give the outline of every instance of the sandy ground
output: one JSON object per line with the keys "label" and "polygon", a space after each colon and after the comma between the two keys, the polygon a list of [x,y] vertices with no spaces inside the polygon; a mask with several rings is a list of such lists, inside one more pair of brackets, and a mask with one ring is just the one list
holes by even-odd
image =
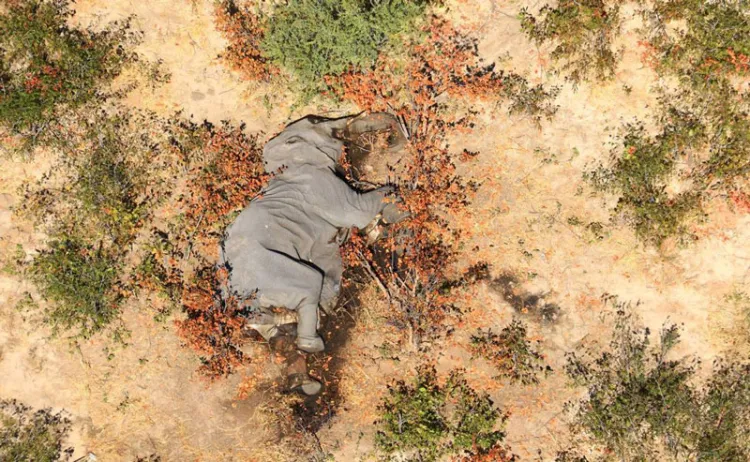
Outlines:
{"label": "sandy ground", "polygon": [[[667,321],[683,324],[683,341],[675,355],[697,355],[706,363],[729,348],[732,340],[716,318],[726,315],[724,296],[747,286],[750,267],[750,215],[738,215],[720,202],[711,206],[711,221],[698,230],[703,238],[690,248],[644,249],[625,226],[608,223],[609,200],[593,195],[580,176],[588,165],[607,156],[606,142],[619,121],[648,114],[655,75],[641,64],[630,21],[622,40],[629,47],[613,83],[562,89],[557,117],[538,129],[531,121],[507,116],[502,108],[490,109],[473,134],[454,144],[481,151],[479,158],[463,167],[466,174],[483,182],[471,209],[470,238],[465,263],[490,262],[495,275],[508,270],[520,276],[525,291],[545,294],[545,301],[559,305],[562,314],[554,324],[541,324],[529,318],[530,334],[543,340],[543,351],[556,373],[537,386],[519,387],[491,380],[494,371],[481,361],[471,359],[464,346],[474,327],[503,328],[515,314],[501,296],[486,286],[478,287],[465,326],[448,344],[432,354],[441,371],[464,366],[472,382],[490,391],[496,403],[510,413],[507,442],[527,461],[540,451],[545,461],[565,443],[562,406],[578,392],[567,387],[562,371],[565,353],[581,344],[606,343],[608,319],[600,297],[606,293],[641,304],[634,308],[646,325],[656,330]],[[143,300],[133,301],[122,321],[134,332],[127,348],[114,351],[114,357],[107,359],[106,340],[97,339],[77,350],[61,339],[49,339],[46,330],[13,309],[28,288],[16,275],[0,272],[0,397],[19,399],[35,407],[65,408],[73,417],[75,458],[92,452],[104,461],[129,461],[156,452],[166,461],[221,461],[270,460],[275,434],[263,426],[257,409],[268,398],[258,392],[245,401],[234,400],[237,378],[208,387],[193,374],[198,361],[180,345],[169,325],[153,322]],[[269,90],[252,86],[225,68],[217,58],[225,43],[213,27],[210,1],[165,0],[139,1],[79,0],[76,21],[95,23],[137,15],[134,24],[146,33],[142,50],[147,57],[162,59],[173,77],[170,83],[154,91],[144,90],[130,96],[129,103],[168,114],[180,109],[198,119],[245,121],[248,131],[272,132],[294,115],[283,109],[269,113],[262,103]],[[371,451],[377,403],[391,380],[409,376],[423,357],[411,350],[388,352],[383,347],[398,338],[378,318],[384,307],[374,287],[364,298],[366,307],[355,325],[343,372],[344,407],[318,434],[322,447],[342,462],[367,458]],[[478,28],[482,36],[480,51],[487,61],[500,60],[535,83],[560,84],[548,71],[545,50],[538,50],[525,39],[514,16],[524,3],[468,0],[448,5],[455,20]],[[31,163],[4,161],[0,173],[0,264],[11,257],[19,243],[28,253],[43,244],[43,237],[11,215],[22,182],[40,176],[50,163],[41,158]],[[598,221],[603,225],[603,238],[599,240],[584,226]],[[577,217],[584,225],[569,224],[570,217]]]}

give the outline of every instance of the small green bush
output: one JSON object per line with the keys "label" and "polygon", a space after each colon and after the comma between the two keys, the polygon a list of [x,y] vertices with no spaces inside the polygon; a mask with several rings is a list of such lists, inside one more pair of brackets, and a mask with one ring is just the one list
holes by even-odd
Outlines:
{"label": "small green bush", "polygon": [[338,75],[350,69],[366,69],[374,64],[379,52],[399,35],[416,30],[415,21],[424,13],[429,0],[290,0],[285,3],[275,6],[265,22],[265,35],[261,43],[261,49],[264,55],[277,65],[286,69],[295,76],[300,86],[309,94],[325,88],[324,76]]}
{"label": "small green bush", "polygon": [[541,123],[542,118],[550,120],[555,116],[559,107],[555,102],[560,91],[560,87],[552,87],[547,89],[541,84],[534,86],[530,86],[527,79],[519,75],[512,72],[507,72],[503,77],[503,82],[502,93],[510,102],[508,110],[510,115],[519,115],[531,117],[537,124]]}
{"label": "small green bush", "polygon": [[445,385],[439,385],[434,367],[420,367],[413,384],[398,382],[389,388],[389,394],[380,406],[382,416],[378,423],[380,429],[376,436],[376,447],[389,456],[398,457],[404,456],[413,461],[435,461],[443,456],[471,451],[481,454],[489,451],[504,439],[504,432],[493,429],[507,418],[495,407],[487,394],[480,394],[470,387],[460,373],[455,372],[450,375]]}
{"label": "small green bush", "polygon": [[559,0],[555,6],[545,5],[536,17],[532,15],[525,8],[520,12],[521,26],[528,37],[540,45],[551,40],[556,45],[550,56],[554,61],[562,61],[561,69],[574,84],[593,78],[603,80],[613,78],[619,55],[613,48],[613,41],[619,33],[621,21],[617,2],[609,2],[602,0]]}
{"label": "small green bush", "polygon": [[79,237],[69,237],[59,236],[48,244],[48,248],[35,258],[29,269],[29,277],[37,285],[44,297],[54,303],[45,311],[45,321],[50,324],[55,332],[74,330],[78,336],[86,338],[101,330],[119,315],[122,297],[116,289],[121,264],[116,253],[100,244],[87,243]]}
{"label": "small green bush", "polygon": [[103,94],[104,87],[120,74],[127,65],[135,62],[136,56],[132,50],[141,38],[130,29],[129,21],[112,23],[101,32],[71,28],[67,21],[73,13],[67,0],[16,0],[9,3],[5,13],[0,13],[0,123],[16,134],[41,135],[60,107],[75,108]]}
{"label": "small green bush", "polygon": [[33,412],[31,408],[14,400],[0,400],[0,460],[11,462],[60,462],[69,460],[73,452],[73,448],[63,448],[63,442],[66,438],[70,430],[70,421],[62,412],[52,413],[50,409],[43,409]]}
{"label": "small green bush", "polygon": [[[586,448],[592,443],[602,451],[601,460],[701,460],[722,461],[747,460],[750,455],[750,445],[747,436],[750,431],[750,384],[746,379],[750,364],[716,362],[710,380],[702,385],[696,384],[696,362],[686,359],[670,359],[669,354],[679,342],[679,329],[673,325],[664,327],[660,334],[659,343],[651,346],[649,330],[636,326],[629,305],[615,301],[616,320],[610,348],[604,352],[589,352],[581,356],[575,353],[570,354],[566,370],[573,383],[587,387],[587,397],[577,403],[569,403],[568,408],[575,411],[572,428],[576,443]],[[574,449],[561,455],[560,460],[574,460]]]}
{"label": "small green bush", "polygon": [[544,357],[535,349],[533,343],[528,339],[526,325],[521,320],[514,320],[498,334],[490,330],[484,331],[480,330],[471,337],[471,350],[474,355],[485,358],[498,368],[500,373],[498,378],[507,377],[512,382],[520,382],[524,384],[539,384],[539,374],[545,375],[551,373],[551,368],[544,364]]}

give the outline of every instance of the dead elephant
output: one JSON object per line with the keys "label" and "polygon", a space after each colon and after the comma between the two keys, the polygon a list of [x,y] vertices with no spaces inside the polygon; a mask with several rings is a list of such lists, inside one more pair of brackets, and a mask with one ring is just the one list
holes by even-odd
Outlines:
{"label": "dead elephant", "polygon": [[[296,344],[299,349],[308,352],[318,352],[324,349],[323,341],[317,332],[319,306],[333,305],[338,297],[343,270],[337,237],[341,228],[364,228],[381,214],[385,221],[396,221],[404,216],[388,196],[393,189],[387,186],[368,192],[357,191],[335,173],[347,133],[353,124],[366,127],[372,125],[361,121],[369,119],[358,118],[326,119],[307,117],[291,124],[264,147],[263,156],[267,173],[276,173],[259,197],[252,201],[227,230],[221,251],[221,262],[229,268],[229,289],[241,300],[250,300],[249,307],[259,312],[268,307],[281,307],[298,312],[298,319]],[[400,149],[404,139],[399,132],[392,147]],[[394,118],[381,114],[376,116],[393,123]]]}

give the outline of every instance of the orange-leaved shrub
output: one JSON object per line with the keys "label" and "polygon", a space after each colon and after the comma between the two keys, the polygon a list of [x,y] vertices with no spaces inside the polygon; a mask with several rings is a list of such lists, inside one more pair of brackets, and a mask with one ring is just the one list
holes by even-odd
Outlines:
{"label": "orange-leaved shrub", "polygon": [[265,33],[260,15],[255,14],[245,7],[238,5],[234,0],[222,0],[215,5],[215,21],[216,27],[228,41],[228,45],[221,57],[232,69],[238,72],[247,80],[266,80],[279,73],[278,68],[271,63],[263,54],[261,48],[261,43]]}
{"label": "orange-leaved shrub", "polygon": [[161,267],[157,273],[163,275],[170,284],[178,280],[176,294],[187,318],[176,322],[178,333],[192,349],[198,353],[202,360],[201,373],[210,378],[225,376],[242,364],[245,359],[240,349],[245,341],[243,330],[245,322],[241,314],[242,304],[226,291],[227,270],[216,266],[220,240],[224,229],[234,215],[259,193],[268,178],[263,168],[261,148],[258,137],[245,135],[242,126],[201,124],[179,121],[170,125],[170,143],[185,177],[181,195],[173,203],[176,218],[172,220],[168,230],[155,232],[169,244],[165,246],[156,246],[156,261]]}

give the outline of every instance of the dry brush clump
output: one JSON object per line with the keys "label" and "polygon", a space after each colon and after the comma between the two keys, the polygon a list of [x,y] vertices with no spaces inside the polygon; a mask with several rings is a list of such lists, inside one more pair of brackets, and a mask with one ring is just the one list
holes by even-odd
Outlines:
{"label": "dry brush clump", "polygon": [[44,462],[67,461],[71,459],[73,447],[64,447],[71,428],[71,421],[63,411],[53,413],[50,408],[40,409],[35,411],[30,407],[15,400],[0,400],[0,459],[5,461],[22,462]]}
{"label": "dry brush clump", "polygon": [[566,372],[574,385],[583,386],[587,392],[581,400],[568,403],[567,408],[571,415],[572,447],[558,455],[558,461],[589,460],[593,461],[636,460],[701,460],[722,461],[747,460],[750,455],[748,435],[750,431],[750,387],[746,379],[750,366],[747,362],[717,359],[708,377],[702,380],[698,373],[698,361],[689,357],[677,357],[672,353],[680,338],[680,327],[666,324],[659,334],[659,342],[652,344],[651,332],[637,323],[633,316],[631,305],[609,297],[604,300],[613,304],[615,320],[609,348],[569,353]]}
{"label": "dry brush clump", "polygon": [[199,125],[184,121],[176,121],[171,124],[170,149],[180,163],[183,184],[182,193],[169,203],[171,217],[165,229],[155,228],[152,232],[156,243],[165,243],[153,247],[155,258],[148,257],[164,280],[159,281],[157,287],[174,287],[172,295],[185,312],[187,318],[177,322],[178,333],[200,356],[202,361],[201,372],[208,377],[214,378],[228,374],[244,361],[240,348],[245,340],[243,306],[226,289],[226,269],[216,267],[220,240],[234,213],[245,207],[250,200],[259,194],[268,177],[263,168],[262,151],[258,137],[246,135],[242,126],[233,126],[227,123],[217,126],[206,123]]}
{"label": "dry brush clump", "polygon": [[238,72],[247,80],[268,81],[272,76],[277,75],[279,71],[262,52],[261,45],[265,30],[260,16],[252,11],[245,5],[238,5],[234,0],[224,0],[215,4],[215,23],[218,30],[222,33],[229,43],[222,56],[223,60],[233,69]]}
{"label": "dry brush clump", "polygon": [[[197,245],[203,254],[216,255],[221,237],[232,213],[241,210],[251,199],[259,194],[268,177],[263,168],[262,151],[257,137],[246,136],[241,127],[235,128],[224,125],[221,130],[209,131],[203,135],[204,149],[199,152],[209,158],[192,168],[187,187],[190,192],[181,203],[186,225],[183,231],[189,238],[184,243],[188,257]],[[204,363],[202,370],[210,377],[226,375],[242,362],[243,358],[239,348],[244,340],[244,317],[240,315],[241,307],[238,300],[231,296],[222,296],[223,286],[226,282],[225,269],[215,267],[216,259],[210,258],[200,264],[194,280],[183,288],[182,304],[188,318],[178,324],[180,333],[190,346],[200,352]]]}

